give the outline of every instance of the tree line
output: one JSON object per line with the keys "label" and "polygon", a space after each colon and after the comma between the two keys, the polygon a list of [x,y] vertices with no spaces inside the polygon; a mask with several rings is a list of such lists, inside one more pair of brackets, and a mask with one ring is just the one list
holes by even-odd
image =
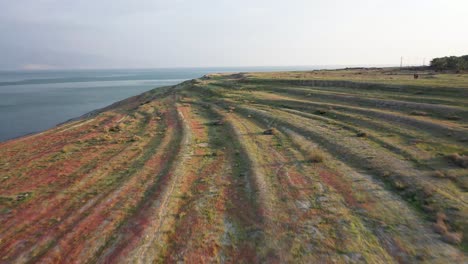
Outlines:
{"label": "tree line", "polygon": [[436,70],[454,70],[458,71],[463,70],[468,70],[468,55],[463,55],[465,56],[454,56],[435,58],[431,60],[430,64],[431,68],[435,69]]}

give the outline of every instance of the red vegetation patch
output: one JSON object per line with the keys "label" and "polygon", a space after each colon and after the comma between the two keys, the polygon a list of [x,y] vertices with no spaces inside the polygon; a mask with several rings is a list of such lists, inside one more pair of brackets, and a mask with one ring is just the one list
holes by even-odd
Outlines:
{"label": "red vegetation patch", "polygon": [[331,172],[323,169],[319,169],[319,175],[323,181],[327,184],[332,187],[340,193],[348,204],[355,207],[362,207],[362,205],[357,201],[353,195],[353,191],[351,187],[352,185],[346,182],[343,178],[338,175]]}

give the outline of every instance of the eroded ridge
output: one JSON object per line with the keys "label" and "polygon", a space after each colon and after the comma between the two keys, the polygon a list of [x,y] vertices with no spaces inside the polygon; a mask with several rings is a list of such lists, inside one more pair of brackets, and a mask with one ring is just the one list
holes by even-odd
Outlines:
{"label": "eroded ridge", "polygon": [[159,88],[113,105],[41,133],[0,143],[0,263],[152,263],[157,262],[290,263],[462,263],[467,261],[468,114],[468,79],[464,74],[423,77],[419,83],[395,69],[387,79],[388,70],[346,70],[280,73],[212,74],[171,87]]}

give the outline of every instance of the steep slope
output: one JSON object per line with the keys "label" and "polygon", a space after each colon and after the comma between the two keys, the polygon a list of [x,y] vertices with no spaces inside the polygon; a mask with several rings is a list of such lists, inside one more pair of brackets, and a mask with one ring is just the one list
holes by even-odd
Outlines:
{"label": "steep slope", "polygon": [[79,263],[222,262],[387,263],[459,263],[467,261],[468,115],[468,79],[466,75],[420,73],[420,80],[413,80],[412,75],[392,69],[356,70],[274,73],[213,74],[171,87],[160,88],[120,102],[42,133],[0,143],[0,263]]}

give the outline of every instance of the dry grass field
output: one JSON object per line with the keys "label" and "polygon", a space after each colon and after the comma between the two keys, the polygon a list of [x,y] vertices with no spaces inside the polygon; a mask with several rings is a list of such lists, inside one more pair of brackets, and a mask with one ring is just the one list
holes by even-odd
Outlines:
{"label": "dry grass field", "polygon": [[0,263],[171,263],[182,261],[189,263],[217,262],[230,263],[462,263],[468,262],[468,74],[419,72],[419,79],[414,79],[412,71],[385,68],[298,72],[212,74],[171,87],[159,88],[128,99],[41,133],[0,143]]}

